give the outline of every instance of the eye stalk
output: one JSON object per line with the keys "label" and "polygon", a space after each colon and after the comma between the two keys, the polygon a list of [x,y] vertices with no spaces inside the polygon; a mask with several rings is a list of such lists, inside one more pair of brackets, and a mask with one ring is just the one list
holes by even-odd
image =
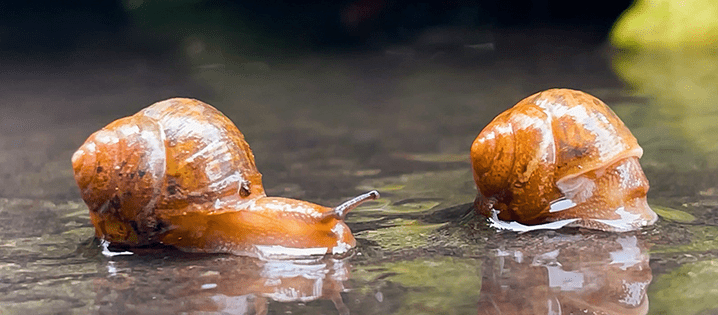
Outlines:
{"label": "eye stalk", "polygon": [[348,212],[366,201],[370,200],[374,200],[380,197],[379,193],[375,190],[365,193],[345,202],[334,208],[331,211],[323,213],[321,219],[323,220],[327,218],[332,217],[338,220],[344,220]]}
{"label": "eye stalk", "polygon": [[379,198],[379,193],[372,191],[352,199],[333,209],[299,200],[266,196],[252,152],[239,129],[224,115],[212,106],[197,100],[177,98],[156,103],[131,116],[119,119],[91,135],[85,143],[72,157],[75,178],[83,198],[88,206],[96,237],[107,242],[129,246],[138,246],[161,243],[192,252],[223,253],[266,257],[260,248],[269,248],[289,255],[342,254],[356,246],[356,241],[343,220],[349,211],[365,201]]}

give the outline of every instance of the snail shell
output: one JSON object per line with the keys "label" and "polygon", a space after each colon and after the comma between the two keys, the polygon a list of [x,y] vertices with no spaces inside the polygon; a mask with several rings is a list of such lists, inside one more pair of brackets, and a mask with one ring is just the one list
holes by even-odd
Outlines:
{"label": "snail shell", "polygon": [[599,99],[580,91],[565,89],[551,89],[527,97],[508,110],[500,114],[484,128],[472,144],[471,157],[474,178],[479,192],[474,204],[480,213],[490,216],[497,211],[498,219],[531,225],[567,219],[575,219],[571,225],[610,231],[623,231],[632,230],[654,223],[658,217],[647,204],[646,197],[649,185],[638,160],[643,152],[636,139],[614,112]]}
{"label": "snail shell", "polygon": [[198,100],[175,98],[156,103],[131,116],[117,120],[91,135],[72,157],[74,173],[83,199],[88,206],[97,237],[113,243],[133,246],[159,243],[176,246],[185,250],[203,252],[228,252],[238,254],[262,255],[260,248],[303,249],[310,254],[343,254],[357,243],[343,220],[347,212],[366,200],[378,198],[378,193],[373,191],[358,197],[334,209],[299,200],[267,197],[251,151],[243,135],[227,117],[213,107]]}

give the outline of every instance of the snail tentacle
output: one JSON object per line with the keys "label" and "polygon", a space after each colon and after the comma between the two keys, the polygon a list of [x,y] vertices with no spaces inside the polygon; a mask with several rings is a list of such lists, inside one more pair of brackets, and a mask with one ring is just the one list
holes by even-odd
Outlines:
{"label": "snail tentacle", "polygon": [[248,254],[259,256],[260,247],[283,248],[290,253],[313,253],[317,251],[332,254],[347,252],[356,245],[356,240],[343,220],[347,212],[366,200],[378,198],[379,194],[373,191],[353,199],[334,209],[299,200],[266,196],[253,154],[243,135],[227,117],[210,105],[194,99],[175,98],[156,103],[131,116],[116,120],[90,136],[72,157],[73,169],[82,198],[88,206],[96,237],[111,243],[132,246],[159,244],[170,245],[191,252]]}
{"label": "snail tentacle", "polygon": [[329,217],[333,217],[339,220],[344,220],[346,216],[349,211],[355,208],[364,202],[369,200],[373,200],[377,199],[381,195],[375,190],[371,191],[363,194],[349,200],[332,209],[331,211],[323,213],[321,219],[323,220]]}

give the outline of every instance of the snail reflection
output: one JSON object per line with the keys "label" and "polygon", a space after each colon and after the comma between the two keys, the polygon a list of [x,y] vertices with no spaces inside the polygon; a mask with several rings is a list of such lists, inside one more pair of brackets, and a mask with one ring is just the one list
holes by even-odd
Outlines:
{"label": "snail reflection", "polygon": [[648,250],[638,236],[619,234],[614,235],[604,234],[561,234],[549,232],[540,237],[525,234],[494,250],[491,257],[483,267],[483,275],[478,314],[646,314],[649,308],[646,290],[652,279]]}
{"label": "snail reflection", "polygon": [[[146,267],[156,262],[141,261],[132,267],[133,261],[113,260],[106,262],[107,276],[98,282],[97,299],[101,313],[120,313],[135,308],[155,311],[165,314],[186,312],[208,314],[267,314],[273,308],[295,307],[292,303],[302,303],[326,300],[329,305],[323,304],[319,307],[325,310],[333,303],[337,314],[349,314],[348,308],[343,302],[341,293],[345,292],[344,281],[348,279],[349,265],[347,261],[330,258],[311,260],[264,260],[243,256],[223,256],[189,261],[166,268]],[[122,273],[127,268],[133,268],[132,272]],[[129,275],[143,275],[136,278]],[[148,286],[142,283],[153,284]]]}
{"label": "snail reflection", "polygon": [[236,314],[267,314],[269,300],[281,302],[308,302],[321,299],[332,300],[339,314],[348,314],[348,309],[343,302],[340,293],[344,291],[343,281],[347,280],[348,274],[347,264],[340,260],[329,259],[311,262],[293,261],[286,260],[257,262],[254,268],[232,268],[231,263],[236,260],[231,258],[230,263],[222,272],[210,272],[199,270],[187,270],[186,287],[179,294],[186,294],[193,297],[198,310]]}

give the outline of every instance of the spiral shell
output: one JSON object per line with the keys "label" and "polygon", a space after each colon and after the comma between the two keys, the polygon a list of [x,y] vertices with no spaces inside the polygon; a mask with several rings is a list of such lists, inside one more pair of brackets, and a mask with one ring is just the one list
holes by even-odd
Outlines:
{"label": "spiral shell", "polygon": [[649,185],[638,161],[643,152],[636,139],[615,113],[599,99],[580,91],[565,89],[552,89],[529,96],[510,109],[500,114],[484,128],[473,143],[471,149],[471,159],[474,177],[478,190],[475,206],[480,213],[489,216],[496,210],[499,219],[531,225],[573,218],[571,225],[613,231],[633,230],[655,222],[657,217],[647,204],[646,197]]}
{"label": "spiral shell", "polygon": [[96,236],[110,242],[134,246],[158,243],[173,245],[190,251],[213,252],[227,252],[256,255],[258,246],[281,246],[289,248],[316,248],[315,252],[336,253],[345,252],[356,244],[343,219],[346,212],[365,200],[377,198],[379,193],[373,192],[342,206],[341,211],[298,200],[266,197],[253,155],[243,135],[229,119],[213,107],[197,100],[176,98],[156,103],[129,117],[119,119],[91,135],[72,157],[75,178],[82,196],[89,208],[92,222],[96,229]]}

